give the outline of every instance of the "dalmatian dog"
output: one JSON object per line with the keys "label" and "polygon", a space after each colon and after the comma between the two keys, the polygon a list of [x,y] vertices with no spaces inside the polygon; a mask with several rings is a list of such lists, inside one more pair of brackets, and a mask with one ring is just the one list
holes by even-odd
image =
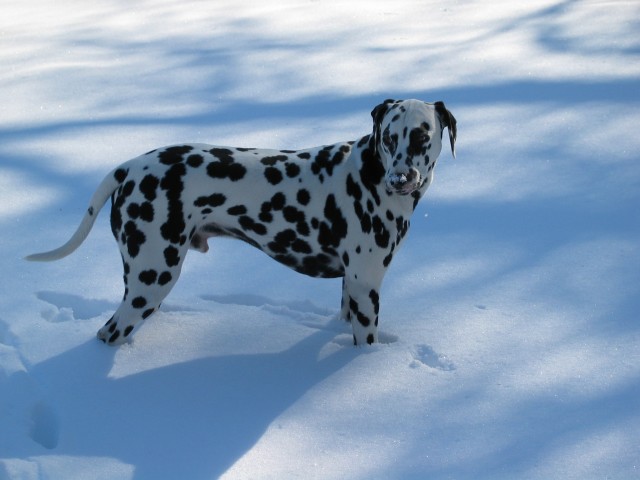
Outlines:
{"label": "dalmatian dog", "polygon": [[114,315],[97,333],[99,339],[114,346],[127,340],[135,326],[155,312],[177,281],[188,249],[207,252],[209,237],[224,236],[240,239],[258,248],[279,262],[303,274],[326,278],[343,277],[341,317],[352,324],[354,345],[371,344],[378,341],[379,292],[385,273],[408,231],[412,212],[432,181],[436,162],[441,151],[443,130],[447,127],[452,153],[455,157],[456,120],[442,102],[428,103],[417,100],[387,100],[372,110],[373,131],[358,140],[301,150],[272,150],[222,147],[203,144],[184,144],[155,150],[122,164],[107,175],[96,190],[77,230],[66,244],[55,250],[28,256],[27,260],[48,261],[59,259],[72,253],[87,237],[100,210],[111,196],[112,203],[110,224],[123,258],[125,291],[123,300]]}

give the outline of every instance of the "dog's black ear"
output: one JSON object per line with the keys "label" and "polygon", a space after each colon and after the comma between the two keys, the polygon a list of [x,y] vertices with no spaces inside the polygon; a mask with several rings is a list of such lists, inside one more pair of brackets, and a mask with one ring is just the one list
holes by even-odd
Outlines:
{"label": "dog's black ear", "polygon": [[386,99],[384,102],[378,105],[372,110],[371,115],[373,119],[374,123],[380,123],[384,115],[387,111],[389,105],[395,103],[396,101],[392,99]]}
{"label": "dog's black ear", "polygon": [[456,120],[452,113],[447,109],[442,101],[439,101],[434,104],[442,125],[448,128],[450,142],[452,154],[455,159],[455,144],[457,136],[457,131]]}
{"label": "dog's black ear", "polygon": [[371,111],[371,115],[373,120],[373,130],[372,137],[373,143],[374,153],[377,153],[378,144],[381,134],[381,122],[388,110],[389,105],[395,103],[395,100],[391,99],[386,99],[384,102],[378,105]]}

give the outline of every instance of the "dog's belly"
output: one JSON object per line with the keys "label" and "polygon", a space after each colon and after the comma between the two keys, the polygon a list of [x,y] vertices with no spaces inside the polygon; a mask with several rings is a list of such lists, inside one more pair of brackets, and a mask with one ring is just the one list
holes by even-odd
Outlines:
{"label": "dog's belly", "polygon": [[208,251],[208,237],[227,237],[241,240],[259,249],[280,263],[298,272],[312,277],[327,278],[335,278],[344,276],[344,267],[337,252],[329,248],[312,248],[308,242],[300,243],[300,239],[294,239],[294,232],[275,238],[268,242],[261,242],[251,236],[241,229],[233,227],[223,227],[213,223],[208,223],[201,227],[191,239],[191,248],[202,252]]}

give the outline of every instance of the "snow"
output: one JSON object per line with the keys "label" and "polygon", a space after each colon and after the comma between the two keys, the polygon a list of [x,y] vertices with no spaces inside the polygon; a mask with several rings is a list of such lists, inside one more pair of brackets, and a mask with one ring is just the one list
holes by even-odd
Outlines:
{"label": "snow", "polygon": [[[125,1],[27,0],[4,3],[0,20],[0,244],[0,479],[316,479],[545,479],[640,479],[640,135],[640,12],[636,1],[361,1],[313,0]],[[86,242],[73,256],[51,264],[24,263],[23,256],[62,245],[75,229],[96,185],[113,166],[156,147],[183,142],[294,149],[358,138],[370,131],[370,109],[389,97],[444,101],[458,120],[457,161],[444,149],[432,187],[416,209],[408,238],[385,279],[381,299],[381,344],[352,348],[349,328],[338,320],[341,281],[303,278],[243,243],[217,239],[207,254],[190,253],[180,280],[160,312],[139,329],[130,343],[112,349],[95,340],[95,333],[117,307],[122,294],[120,259],[104,211]]]}

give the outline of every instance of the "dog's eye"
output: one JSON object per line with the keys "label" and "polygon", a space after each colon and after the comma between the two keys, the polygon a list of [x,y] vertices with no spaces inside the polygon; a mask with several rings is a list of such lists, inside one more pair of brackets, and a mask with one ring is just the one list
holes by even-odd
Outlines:
{"label": "dog's eye", "polygon": [[415,129],[410,133],[410,143],[416,146],[421,145],[428,142],[431,138],[428,132],[423,130]]}

